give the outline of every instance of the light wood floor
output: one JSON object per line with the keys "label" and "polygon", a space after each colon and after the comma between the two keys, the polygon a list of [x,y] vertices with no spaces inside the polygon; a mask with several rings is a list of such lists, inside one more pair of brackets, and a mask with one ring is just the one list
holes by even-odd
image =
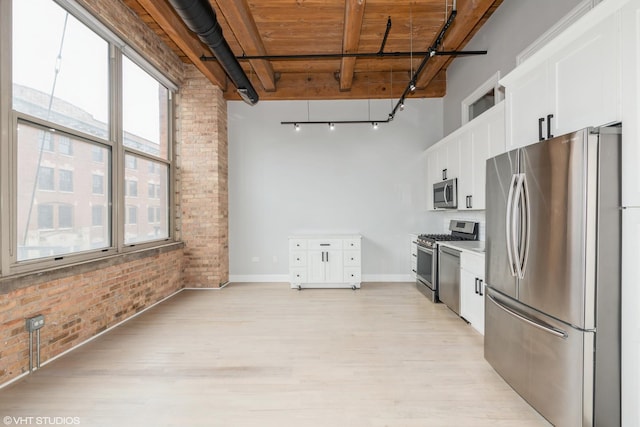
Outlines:
{"label": "light wood floor", "polygon": [[494,372],[483,357],[482,337],[441,304],[432,304],[410,284],[364,284],[360,290],[291,290],[285,284],[233,284],[221,291],[184,291],[147,312],[0,391],[0,417],[79,417],[80,426],[223,426],[227,427],[386,426],[410,427],[425,426],[545,426],[549,425]]}

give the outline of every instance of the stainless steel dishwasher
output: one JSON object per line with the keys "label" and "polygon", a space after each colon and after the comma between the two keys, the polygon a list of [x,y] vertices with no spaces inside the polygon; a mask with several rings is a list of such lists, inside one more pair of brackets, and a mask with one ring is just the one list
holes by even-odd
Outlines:
{"label": "stainless steel dishwasher", "polygon": [[439,246],[439,255],[438,259],[439,265],[438,269],[439,297],[440,301],[449,307],[454,312],[459,315],[460,309],[460,252],[449,247]]}

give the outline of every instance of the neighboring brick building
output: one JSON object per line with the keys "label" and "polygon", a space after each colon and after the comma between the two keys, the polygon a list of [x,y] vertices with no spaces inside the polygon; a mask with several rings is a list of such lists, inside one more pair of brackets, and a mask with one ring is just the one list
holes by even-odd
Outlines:
{"label": "neighboring brick building", "polygon": [[[46,326],[42,331],[42,362],[54,357],[185,287],[218,287],[228,281],[228,235],[226,102],[220,89],[214,86],[192,66],[187,66],[130,10],[120,0],[77,0],[89,11],[127,41],[152,64],[178,85],[176,105],[176,129],[174,153],[175,185],[171,190],[176,202],[175,216],[170,223],[179,242],[152,249],[116,255],[75,266],[66,266],[55,270],[0,279],[0,385],[28,371],[28,334],[25,329],[24,319],[39,313],[46,315]],[[146,187],[138,187],[138,194],[147,198],[151,192]],[[85,220],[88,212],[75,212]],[[96,239],[105,237],[97,230]],[[150,183],[149,176],[140,178]]]}

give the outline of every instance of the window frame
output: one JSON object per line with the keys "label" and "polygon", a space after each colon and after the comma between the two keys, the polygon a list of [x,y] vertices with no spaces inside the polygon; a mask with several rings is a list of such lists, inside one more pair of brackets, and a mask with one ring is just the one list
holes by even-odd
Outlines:
{"label": "window frame", "polygon": [[[108,66],[109,104],[108,135],[107,139],[47,121],[13,109],[12,48],[13,2],[21,0],[0,0],[0,130],[0,186],[0,194],[10,201],[0,207],[0,277],[9,277],[13,275],[46,270],[85,261],[91,261],[121,253],[160,246],[176,241],[175,222],[175,198],[173,189],[175,184],[175,96],[178,86],[134,49],[124,40],[74,0],[51,0],[108,43],[109,57]],[[103,207],[103,227],[110,227],[110,245],[105,248],[29,260],[17,261],[17,168],[17,129],[20,122],[53,130],[97,145],[108,150],[107,157],[97,163],[107,162],[104,191],[108,193],[107,205]],[[125,147],[122,134],[122,98],[122,61],[123,55],[135,63],[167,89],[167,154],[166,158]],[[167,168],[168,213],[168,237],[125,245],[124,233],[127,219],[124,187],[125,177],[125,154],[131,154],[151,161],[165,164]],[[58,151],[59,140],[51,138],[54,153]],[[73,158],[73,142],[71,142],[71,152],[63,155]],[[54,190],[58,177],[54,170]]]}
{"label": "window frame", "polygon": [[[469,111],[470,107],[474,104],[488,92],[492,89],[494,90],[494,106],[500,103],[504,98],[504,94],[502,86],[499,84],[500,76],[500,71],[498,71],[484,82],[461,102],[461,124],[463,125],[471,121]],[[484,113],[484,112],[477,116],[478,117]]]}

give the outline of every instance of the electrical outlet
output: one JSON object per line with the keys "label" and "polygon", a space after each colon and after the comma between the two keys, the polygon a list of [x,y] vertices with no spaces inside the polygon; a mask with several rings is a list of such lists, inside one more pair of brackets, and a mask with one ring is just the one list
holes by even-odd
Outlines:
{"label": "electrical outlet", "polygon": [[32,332],[37,330],[43,327],[45,323],[44,320],[44,316],[42,315],[38,315],[31,318],[26,319],[26,328],[28,332]]}

